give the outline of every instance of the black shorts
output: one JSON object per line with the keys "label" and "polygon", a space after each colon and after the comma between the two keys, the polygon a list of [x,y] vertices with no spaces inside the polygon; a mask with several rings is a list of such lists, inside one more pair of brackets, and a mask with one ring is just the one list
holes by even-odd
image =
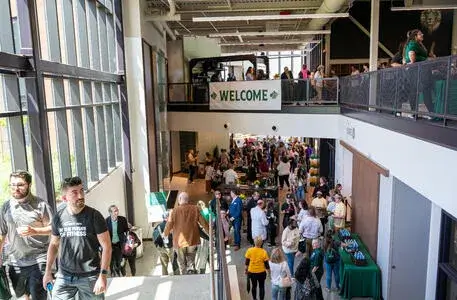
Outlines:
{"label": "black shorts", "polygon": [[14,290],[17,298],[21,297],[25,294],[27,295],[31,295],[33,300],[46,300],[47,294],[42,285],[43,277],[45,270],[45,264],[36,264],[34,265],[25,267],[9,266],[9,276]]}

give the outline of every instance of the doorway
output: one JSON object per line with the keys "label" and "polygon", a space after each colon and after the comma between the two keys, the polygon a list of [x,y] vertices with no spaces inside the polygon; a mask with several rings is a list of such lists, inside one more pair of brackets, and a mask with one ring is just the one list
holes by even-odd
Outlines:
{"label": "doorway", "polygon": [[393,202],[392,225],[391,262],[391,281],[389,295],[389,299],[393,300],[416,299],[425,299],[426,291],[427,267],[430,225],[431,203],[429,200],[401,181],[394,177],[393,184]]}

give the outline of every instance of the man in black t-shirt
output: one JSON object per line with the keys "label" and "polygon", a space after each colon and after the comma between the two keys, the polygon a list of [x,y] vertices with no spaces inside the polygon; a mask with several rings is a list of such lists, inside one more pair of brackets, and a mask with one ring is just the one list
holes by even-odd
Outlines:
{"label": "man in black t-shirt", "polygon": [[81,179],[78,177],[66,178],[62,184],[63,199],[67,202],[67,206],[57,212],[52,222],[52,233],[47,255],[47,266],[43,281],[44,288],[52,280],[51,267],[59,251],[59,268],[52,292],[54,299],[71,299],[78,293],[80,300],[99,299],[104,299],[107,285],[106,280],[111,257],[111,241],[105,220],[100,212],[84,204],[84,190]]}

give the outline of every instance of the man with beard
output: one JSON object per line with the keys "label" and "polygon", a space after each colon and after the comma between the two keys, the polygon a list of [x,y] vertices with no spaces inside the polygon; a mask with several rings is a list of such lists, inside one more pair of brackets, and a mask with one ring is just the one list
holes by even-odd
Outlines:
{"label": "man with beard", "polygon": [[107,286],[107,276],[112,252],[111,241],[105,220],[100,212],[91,207],[85,205],[83,182],[78,176],[65,179],[62,185],[62,191],[63,197],[67,204],[66,208],[59,210],[52,221],[52,230],[51,239],[48,250],[46,271],[43,278],[43,287],[53,280],[51,272],[51,267],[59,252],[59,270],[57,274],[52,293],[53,299],[71,299],[78,293],[80,300],[104,299]]}
{"label": "man with beard", "polygon": [[41,286],[46,260],[46,254],[49,241],[49,235],[51,231],[51,225],[52,215],[50,206],[47,202],[31,194],[30,189],[32,182],[32,177],[27,171],[17,171],[10,174],[10,181],[9,185],[11,192],[11,199],[5,202],[1,208],[0,223],[0,229],[2,236],[2,240],[0,244],[0,253],[3,249],[3,245],[8,238],[9,275],[16,295],[19,298],[25,295],[25,299],[29,299],[30,295],[34,300],[47,299],[46,290]]}

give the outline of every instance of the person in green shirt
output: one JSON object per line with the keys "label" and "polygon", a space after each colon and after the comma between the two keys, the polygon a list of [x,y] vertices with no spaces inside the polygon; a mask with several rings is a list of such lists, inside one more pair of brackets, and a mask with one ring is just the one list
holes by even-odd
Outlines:
{"label": "person in green shirt", "polygon": [[[428,59],[428,52],[426,48],[423,44],[424,36],[420,30],[416,29],[410,32],[406,46],[403,55],[406,64],[424,61]],[[415,52],[415,58],[411,61],[410,52]]]}
{"label": "person in green shirt", "polygon": [[[434,83],[430,64],[423,64],[418,69],[412,68],[409,77],[411,81],[408,85],[415,86],[417,85],[417,80],[419,80],[419,92],[422,93],[424,103],[427,108],[428,112],[433,112],[434,108],[432,96],[432,91]],[[418,62],[426,61],[430,56],[426,48],[423,44],[424,36],[422,32],[418,29],[414,29],[409,33],[407,42],[403,54],[403,59],[406,64],[412,64]],[[411,95],[409,98],[412,112],[416,110],[416,91],[413,87]]]}
{"label": "person in green shirt", "polygon": [[[320,282],[323,275],[323,264],[324,254],[320,244],[320,240],[318,239],[313,239],[312,243],[313,251],[310,257],[310,264],[311,272],[313,272],[316,276],[318,280],[318,282]],[[319,287],[316,292],[316,300],[324,300],[322,293],[322,289]]]}

